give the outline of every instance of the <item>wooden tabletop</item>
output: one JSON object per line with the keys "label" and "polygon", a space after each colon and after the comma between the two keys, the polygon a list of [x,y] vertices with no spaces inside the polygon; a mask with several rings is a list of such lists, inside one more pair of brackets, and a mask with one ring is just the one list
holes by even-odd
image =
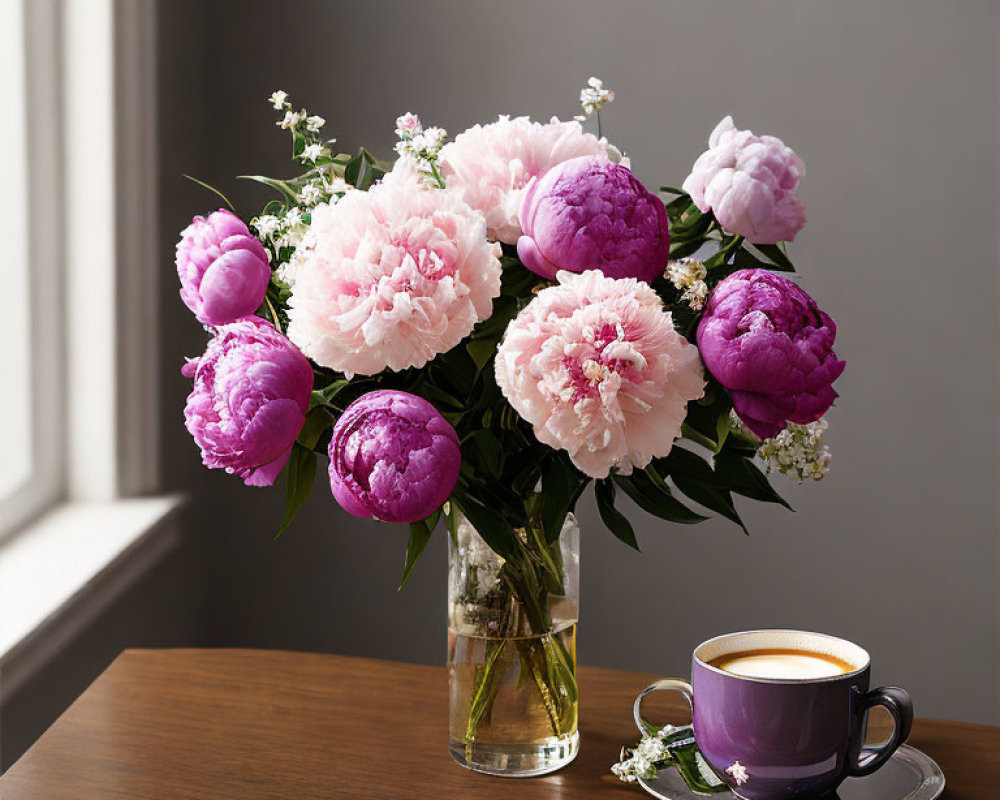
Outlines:
{"label": "wooden tabletop", "polygon": [[[572,766],[544,778],[515,781],[476,774],[455,765],[447,754],[447,686],[443,668],[327,655],[250,650],[137,650],[124,652],[0,780],[1,800],[90,800],[271,799],[310,800],[317,798],[509,800],[606,798],[612,800],[638,800],[645,795],[608,774],[621,746],[638,738],[631,719],[631,700],[655,676],[593,668],[580,669],[582,751]],[[909,742],[937,759],[947,777],[946,797],[955,800],[993,800],[1000,777],[1000,728],[918,719]],[[677,723],[682,715],[670,693],[657,694],[646,715]]]}

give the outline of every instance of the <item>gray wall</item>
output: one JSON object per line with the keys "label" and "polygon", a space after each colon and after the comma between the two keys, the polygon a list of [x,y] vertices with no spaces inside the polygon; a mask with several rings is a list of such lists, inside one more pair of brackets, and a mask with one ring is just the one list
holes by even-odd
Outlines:
{"label": "gray wall", "polygon": [[[594,73],[619,93],[606,118],[606,130],[650,184],[681,181],[719,118],[732,112],[738,125],[781,136],[803,156],[809,169],[802,190],[811,221],[791,249],[807,287],[840,324],[838,352],[848,363],[829,431],[835,471],[819,485],[785,488],[797,511],[742,504],[752,536],[720,521],[681,529],[632,512],[644,553],[631,553],[600,528],[591,498],[584,500],[582,663],[682,674],[692,645],[715,633],[754,626],[797,626],[850,636],[873,652],[876,679],[910,688],[920,715],[1000,724],[998,547],[997,220],[998,19],[994,3],[843,0],[837,3],[548,0],[381,2],[174,2],[161,11],[163,241],[168,244],[193,213],[213,209],[213,198],[179,178],[188,171],[227,190],[247,217],[267,195],[231,178],[241,172],[286,172],[287,142],[265,100],[278,87],[325,118],[343,145],[389,152],[395,115],[410,109],[453,132],[502,112],[571,116],[579,86]],[[354,520],[339,510],[321,482],[297,523],[277,545],[270,541],[283,504],[281,493],[245,489],[225,474],[204,472],[179,420],[188,384],[177,374],[183,357],[200,352],[203,336],[179,301],[167,251],[163,253],[164,433],[170,487],[192,491],[206,557],[212,643],[327,651],[441,663],[444,656],[444,537],[435,537],[407,590],[395,593],[406,529]]]}

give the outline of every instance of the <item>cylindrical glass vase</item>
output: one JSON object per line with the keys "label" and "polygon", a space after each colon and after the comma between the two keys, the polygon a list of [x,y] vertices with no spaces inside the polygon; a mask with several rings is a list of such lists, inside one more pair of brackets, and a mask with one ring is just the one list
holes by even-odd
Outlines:
{"label": "cylindrical glass vase", "polygon": [[452,506],[449,527],[449,589],[448,593],[450,720],[450,754],[459,764],[483,773],[525,778],[552,772],[573,761],[579,749],[576,644],[579,597],[579,530],[575,516],[568,514],[557,541],[546,542],[540,522],[515,531],[518,547],[504,560],[489,547],[465,517]]}

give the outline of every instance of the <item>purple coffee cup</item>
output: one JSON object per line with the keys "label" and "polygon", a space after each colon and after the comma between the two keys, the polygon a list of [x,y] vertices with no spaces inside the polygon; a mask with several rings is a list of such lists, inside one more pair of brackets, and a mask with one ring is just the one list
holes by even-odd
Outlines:
{"label": "purple coffee cup", "polygon": [[[643,734],[646,729],[639,710],[644,696],[653,691],[669,689],[681,692],[691,705],[695,741],[706,761],[735,794],[747,800],[791,800],[795,798],[820,797],[834,791],[846,777],[868,775],[881,767],[909,735],[913,714],[910,696],[897,686],[869,690],[870,657],[864,649],[848,641],[823,634],[791,630],[756,630],[723,635],[706,641],[693,650],[691,683],[676,679],[662,679],[643,690],[634,703],[634,718]],[[732,654],[763,651],[823,654],[844,665],[842,672],[824,677],[766,677],[730,672],[709,663]],[[883,705],[894,719],[894,729],[887,742],[875,747],[863,747],[869,708]]]}

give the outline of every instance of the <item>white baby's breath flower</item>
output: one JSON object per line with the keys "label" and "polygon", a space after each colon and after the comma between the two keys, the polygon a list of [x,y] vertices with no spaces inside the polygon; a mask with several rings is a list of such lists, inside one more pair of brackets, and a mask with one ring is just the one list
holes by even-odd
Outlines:
{"label": "white baby's breath flower", "polygon": [[281,224],[278,218],[273,215],[261,215],[251,221],[251,225],[255,228],[259,236],[263,239],[270,239],[279,229]]}
{"label": "white baby's breath flower", "polygon": [[[588,85],[580,93],[580,103],[585,115],[583,119],[590,116],[596,112],[600,112],[605,104],[609,104],[613,101],[615,96],[614,92],[603,87],[603,81],[595,77],[591,77],[588,81]],[[581,122],[580,118],[576,118]]]}
{"label": "white baby's breath flower", "polygon": [[311,206],[316,204],[322,198],[322,191],[319,185],[315,183],[309,183],[300,191],[299,198],[303,205]]}
{"label": "white baby's breath flower", "polygon": [[705,281],[707,270],[701,262],[688,259],[681,259],[668,262],[666,277],[678,290],[682,291],[681,300],[685,301],[694,310],[702,310],[708,295],[708,287]]}
{"label": "white baby's breath flower", "polygon": [[397,118],[395,132],[400,138],[407,137],[411,138],[422,131],[422,125],[418,116],[410,112],[408,112]]}
{"label": "white baby's breath flower", "polygon": [[300,225],[303,221],[303,217],[301,209],[297,207],[292,207],[285,213],[284,220],[287,226],[292,227]]}
{"label": "white baby's breath flower", "polygon": [[801,485],[805,479],[820,480],[829,471],[832,460],[832,455],[827,447],[823,445],[822,437],[829,425],[824,418],[805,425],[791,423],[774,437],[764,440],[757,453],[767,464],[767,470],[775,469]]}
{"label": "white baby's breath flower", "polygon": [[275,109],[279,110],[283,108],[288,96],[286,92],[279,90],[273,93],[269,98],[269,100]]}
{"label": "white baby's breath flower", "polygon": [[304,117],[305,115],[305,111],[295,111],[287,110],[282,120],[275,123],[283,129],[288,129],[295,128]]}
{"label": "white baby's breath flower", "polygon": [[747,768],[737,760],[729,767],[724,771],[731,776],[738,787],[748,782],[749,776]]}
{"label": "white baby's breath flower", "polygon": [[311,132],[317,133],[325,124],[326,120],[320,116],[316,115],[313,115],[306,118],[306,128]]}
{"label": "white baby's breath flower", "polygon": [[319,158],[325,155],[327,151],[321,144],[313,143],[304,147],[300,157],[304,160],[314,162]]}

